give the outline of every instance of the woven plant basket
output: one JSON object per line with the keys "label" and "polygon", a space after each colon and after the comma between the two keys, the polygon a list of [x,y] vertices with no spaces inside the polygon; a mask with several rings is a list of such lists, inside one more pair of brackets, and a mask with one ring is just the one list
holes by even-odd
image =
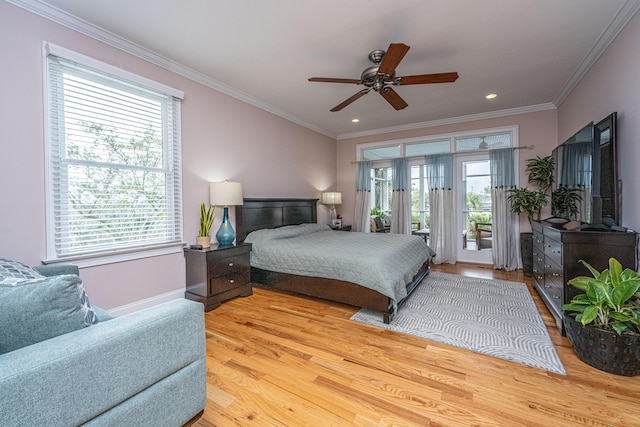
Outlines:
{"label": "woven plant basket", "polygon": [[640,335],[627,333],[620,335],[614,332],[591,326],[585,326],[571,317],[564,315],[564,322],[567,335],[578,358],[594,368],[613,374],[625,376],[634,376],[640,374]]}

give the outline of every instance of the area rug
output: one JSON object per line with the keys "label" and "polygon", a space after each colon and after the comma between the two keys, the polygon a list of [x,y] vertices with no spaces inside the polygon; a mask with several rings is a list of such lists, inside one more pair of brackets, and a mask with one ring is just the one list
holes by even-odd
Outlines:
{"label": "area rug", "polygon": [[533,300],[525,284],[516,282],[491,280],[436,272],[431,272],[405,301],[390,324],[384,324],[379,312],[363,308],[350,318],[352,320],[466,349],[483,354],[565,375],[566,373]]}

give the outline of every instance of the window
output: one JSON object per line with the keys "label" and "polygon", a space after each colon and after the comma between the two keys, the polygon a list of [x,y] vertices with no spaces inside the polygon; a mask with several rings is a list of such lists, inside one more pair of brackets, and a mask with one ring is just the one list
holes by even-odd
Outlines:
{"label": "window", "polygon": [[59,47],[46,44],[46,54],[49,128],[47,142],[47,224],[48,256],[49,260],[72,259],[182,245],[180,108],[182,93]]}
{"label": "window", "polygon": [[430,217],[429,194],[429,190],[426,177],[426,165],[411,166],[411,211],[412,229],[430,228]]}
{"label": "window", "polygon": [[372,203],[372,214],[383,216],[389,215],[391,212],[391,207],[393,190],[392,179],[392,171],[391,167],[372,168],[373,180],[373,196],[371,201]]}

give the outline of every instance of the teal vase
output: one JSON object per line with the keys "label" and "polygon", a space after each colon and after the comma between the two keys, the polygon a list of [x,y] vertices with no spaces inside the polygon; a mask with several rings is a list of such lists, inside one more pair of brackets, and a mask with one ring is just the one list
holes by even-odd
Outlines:
{"label": "teal vase", "polygon": [[221,245],[231,245],[235,239],[236,234],[229,220],[228,211],[228,207],[224,206],[224,211],[223,220],[219,229],[216,235],[217,242]]}

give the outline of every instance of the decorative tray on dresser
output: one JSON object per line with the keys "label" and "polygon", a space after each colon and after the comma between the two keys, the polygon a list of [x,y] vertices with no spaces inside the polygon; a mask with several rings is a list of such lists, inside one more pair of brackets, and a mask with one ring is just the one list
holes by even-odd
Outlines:
{"label": "decorative tray on dresser", "polygon": [[569,231],[544,224],[532,220],[533,240],[533,272],[534,286],[555,319],[558,329],[565,335],[562,319],[562,305],[569,302],[580,291],[566,283],[572,278],[579,276],[591,276],[589,270],[579,261],[584,260],[600,271],[608,268],[608,261],[611,257],[615,258],[622,264],[623,268],[637,269],[637,232],[599,231],[584,230],[576,231]]}

